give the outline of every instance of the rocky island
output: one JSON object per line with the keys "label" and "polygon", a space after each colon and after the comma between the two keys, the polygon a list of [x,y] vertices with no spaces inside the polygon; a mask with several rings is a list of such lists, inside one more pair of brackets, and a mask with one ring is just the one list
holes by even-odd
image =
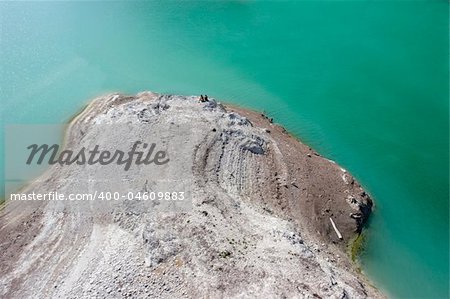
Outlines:
{"label": "rocky island", "polygon": [[[7,298],[197,298],[259,297],[276,298],[378,298],[385,297],[368,282],[351,261],[347,247],[360,233],[371,212],[372,200],[348,172],[300,142],[262,114],[237,107],[220,104],[213,99],[201,102],[197,96],[162,95],[150,92],[145,92],[132,96],[114,94],[97,98],[72,120],[66,130],[64,148],[86,148],[94,142],[112,150],[116,145],[135,142],[137,138],[154,142],[167,151],[170,160],[167,164],[149,169],[142,166],[132,165],[128,171],[113,170],[97,165],[72,165],[54,164],[37,180],[23,188],[23,193],[80,190],[94,182],[101,181],[104,188],[119,191],[118,183],[126,180],[128,192],[188,189],[187,205],[176,208],[154,202],[149,204],[126,199],[113,204],[59,203],[42,201],[24,202],[8,201],[0,216],[0,297]],[[170,179],[184,184],[172,185]]]}

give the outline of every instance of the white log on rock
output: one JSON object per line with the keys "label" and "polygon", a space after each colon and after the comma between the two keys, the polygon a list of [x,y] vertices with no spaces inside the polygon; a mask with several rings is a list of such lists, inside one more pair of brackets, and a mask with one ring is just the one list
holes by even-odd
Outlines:
{"label": "white log on rock", "polygon": [[337,228],[334,222],[331,217],[329,218],[332,225],[339,239],[341,240],[343,239],[342,235],[338,229]]}

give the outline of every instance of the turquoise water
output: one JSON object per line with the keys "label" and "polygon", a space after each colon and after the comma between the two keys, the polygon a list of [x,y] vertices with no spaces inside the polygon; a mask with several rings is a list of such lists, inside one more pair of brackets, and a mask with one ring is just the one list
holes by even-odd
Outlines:
{"label": "turquoise water", "polygon": [[449,225],[448,32],[448,3],[444,1],[366,1],[190,2],[118,2],[98,3],[76,2],[44,2],[0,3],[1,46],[0,51],[1,112],[3,125],[13,123],[60,123],[66,121],[92,97],[114,91],[133,93],[143,90],[185,94],[204,94],[266,112],[324,155],[335,160],[353,173],[375,198],[377,204],[371,221],[366,252],[361,256],[363,269],[377,286],[394,298],[448,298],[449,262]]}

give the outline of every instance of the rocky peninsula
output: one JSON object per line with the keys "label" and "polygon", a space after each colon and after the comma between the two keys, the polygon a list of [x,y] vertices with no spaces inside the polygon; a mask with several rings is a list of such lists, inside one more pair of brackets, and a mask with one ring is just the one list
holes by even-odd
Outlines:
{"label": "rocky peninsula", "polygon": [[[135,201],[120,201],[116,204],[91,206],[40,201],[26,202],[9,201],[0,213],[0,296],[4,298],[225,298],[384,298],[382,294],[372,286],[356,268],[348,254],[348,246],[360,233],[371,212],[372,200],[348,172],[303,144],[262,114],[237,107],[221,104],[213,99],[200,102],[198,96],[163,95],[145,91],[134,96],[113,94],[97,98],[72,120],[66,130],[64,146],[75,148],[88,147],[94,141],[106,148],[135,141],[135,137],[155,142],[169,153],[170,162],[150,169],[131,166],[128,172],[107,170],[101,165],[66,166],[56,162],[37,180],[25,187],[22,192],[41,192],[82,190],[86,181],[91,182],[101,178],[105,188],[117,190],[120,181],[127,180],[127,191],[137,192],[157,189],[168,178],[183,181],[182,187],[189,189],[189,205],[179,209],[161,208],[156,213],[154,204],[137,205]],[[94,129],[118,124],[126,124],[125,129]],[[168,184],[172,192],[181,186]],[[129,131],[130,126],[140,127]]]}

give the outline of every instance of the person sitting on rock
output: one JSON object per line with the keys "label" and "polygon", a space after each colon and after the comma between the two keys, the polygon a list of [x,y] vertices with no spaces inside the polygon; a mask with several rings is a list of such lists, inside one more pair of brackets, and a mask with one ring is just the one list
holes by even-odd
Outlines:
{"label": "person sitting on rock", "polygon": [[207,94],[206,96],[205,94],[204,100],[205,102],[209,101],[208,98]]}
{"label": "person sitting on rock", "polygon": [[199,99],[200,102],[204,102],[204,98],[202,94]]}

